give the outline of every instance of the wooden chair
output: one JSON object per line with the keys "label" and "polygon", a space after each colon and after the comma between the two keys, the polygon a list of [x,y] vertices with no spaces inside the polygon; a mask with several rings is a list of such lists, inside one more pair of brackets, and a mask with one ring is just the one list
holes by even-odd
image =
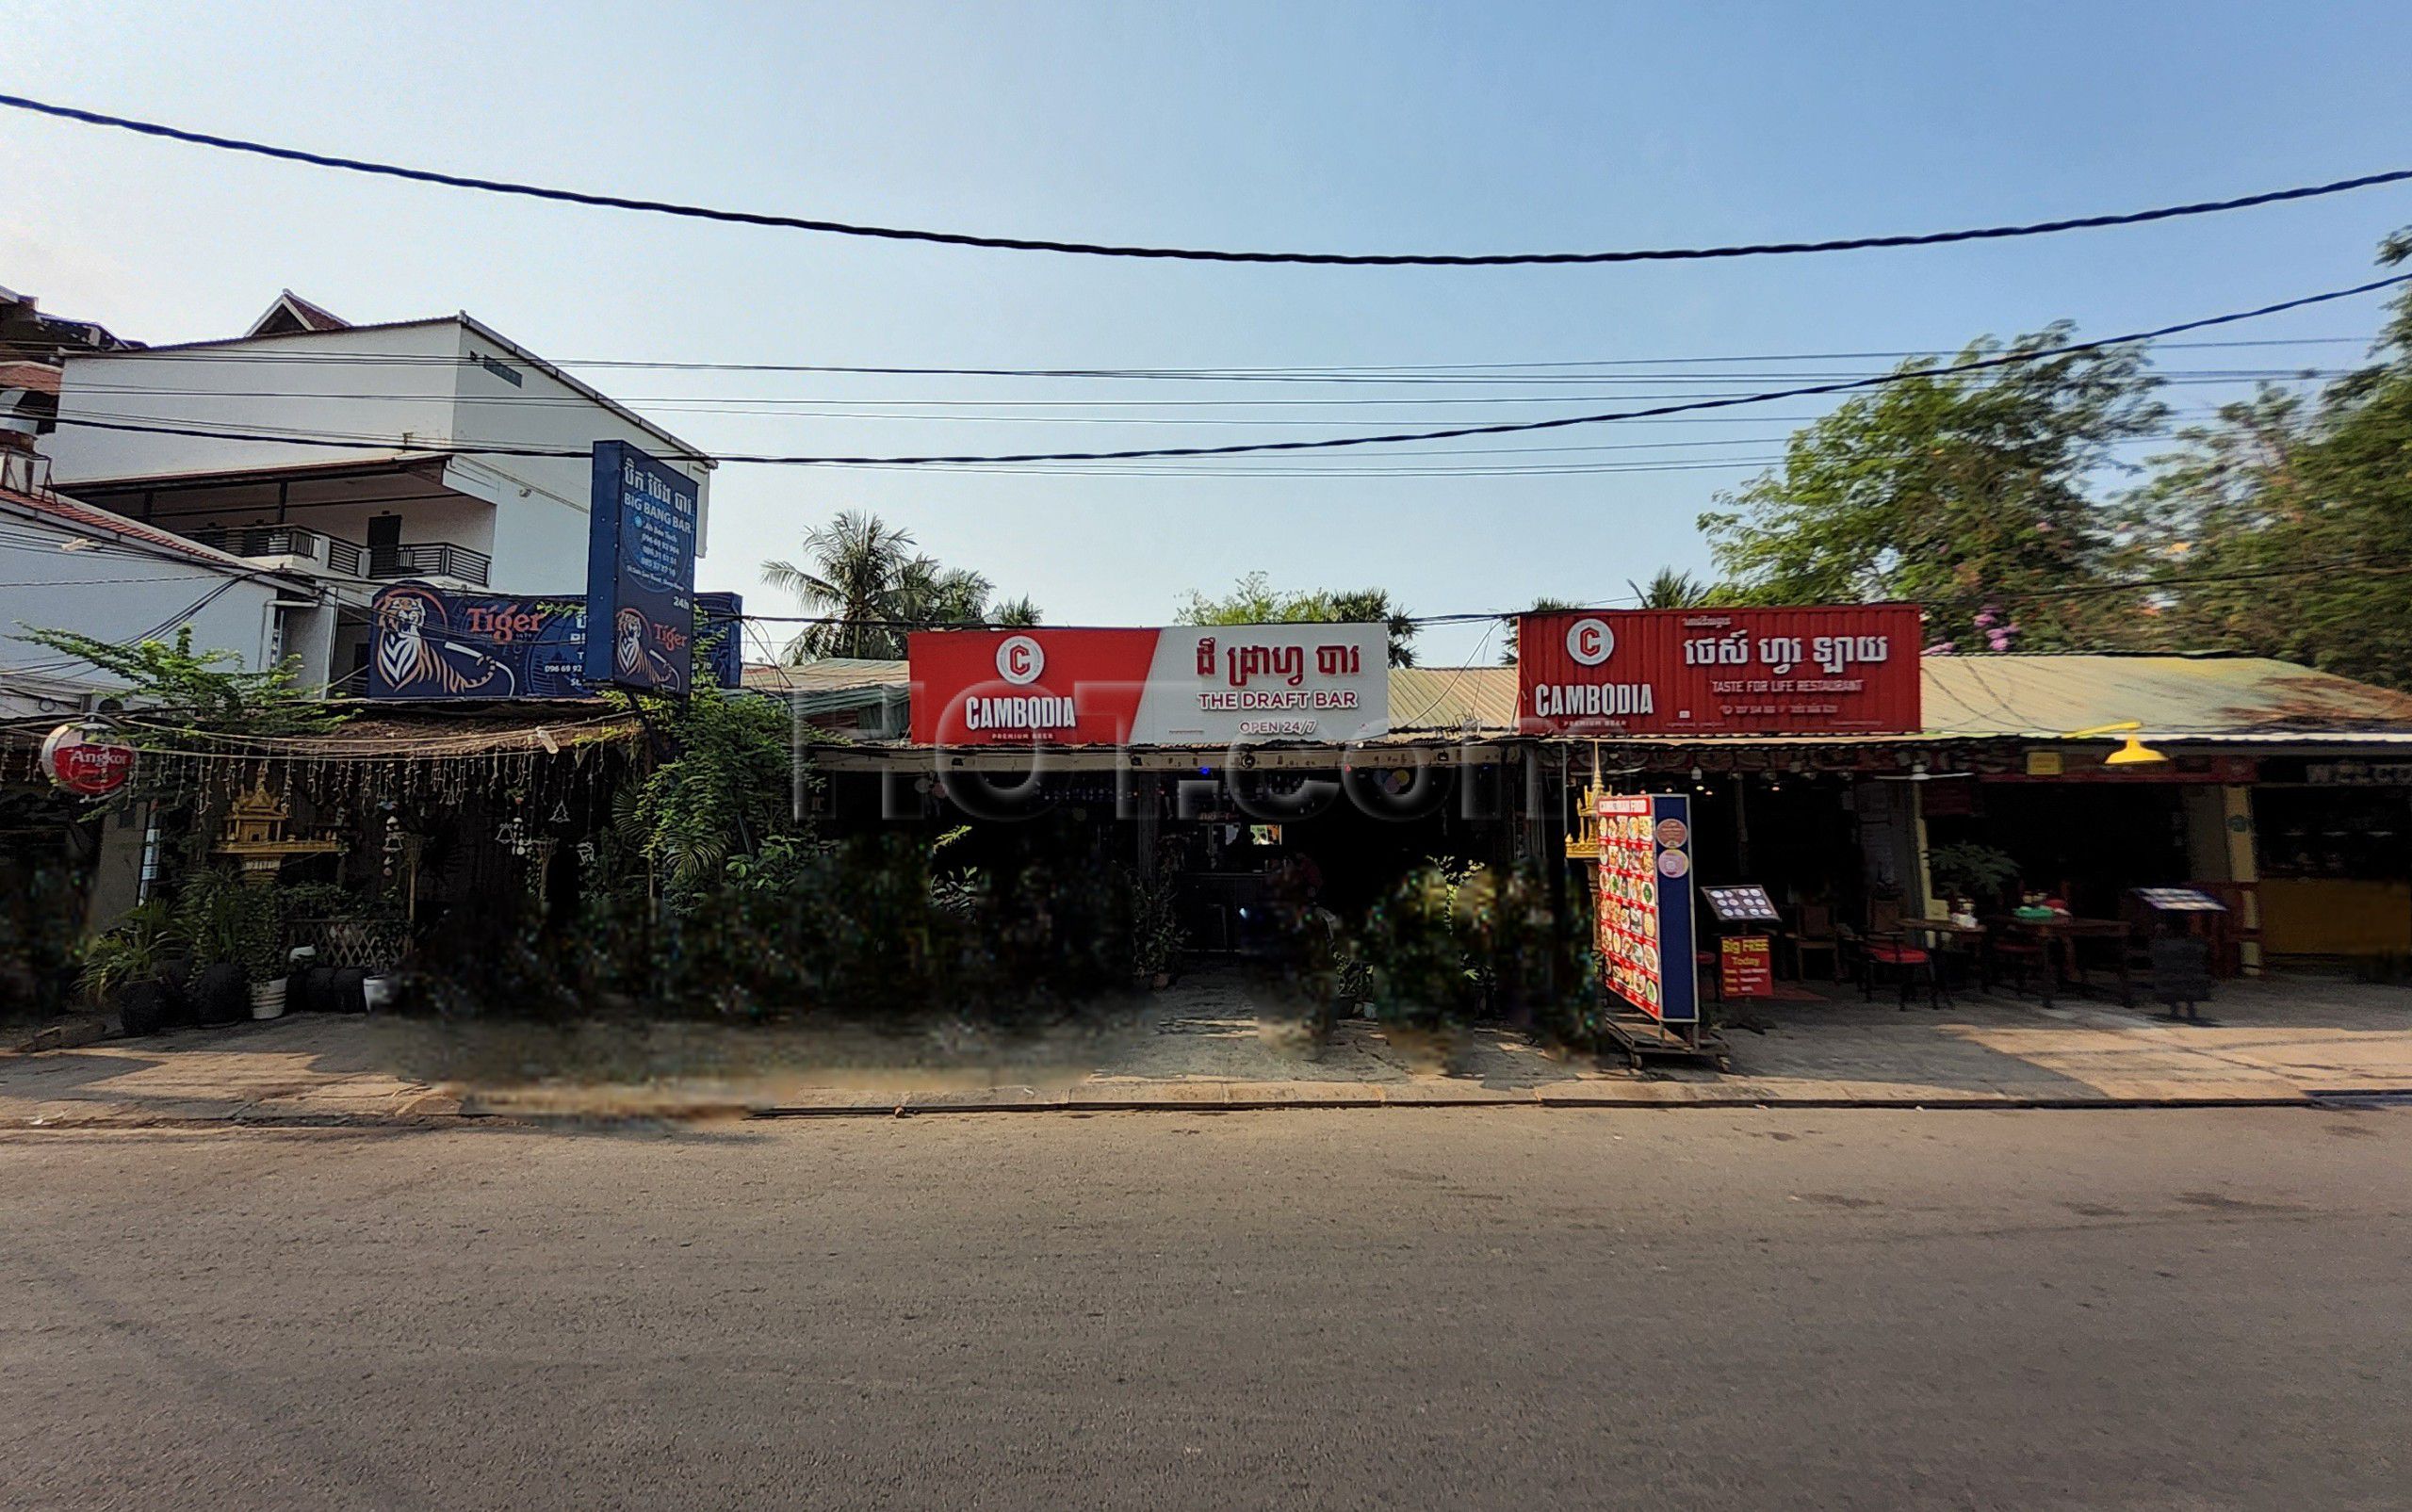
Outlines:
{"label": "wooden chair", "polygon": [[1881,969],[1891,969],[1897,974],[1900,1010],[1908,1011],[1912,985],[1922,970],[1928,978],[1931,1002],[1936,1000],[1933,953],[1897,934],[1872,934],[1862,941],[1859,952],[1864,1000],[1872,1000],[1876,973]]}
{"label": "wooden chair", "polygon": [[1831,906],[1823,903],[1803,902],[1798,906],[1796,925],[1786,935],[1793,949],[1795,979],[1806,982],[1808,978],[1806,963],[1810,954],[1823,952],[1829,963],[1828,981],[1841,981],[1841,941]]}

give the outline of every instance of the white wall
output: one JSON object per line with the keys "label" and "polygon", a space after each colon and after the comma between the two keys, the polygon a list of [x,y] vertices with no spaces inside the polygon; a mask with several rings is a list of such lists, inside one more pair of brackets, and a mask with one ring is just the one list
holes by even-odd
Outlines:
{"label": "white wall", "polygon": [[[70,630],[109,642],[129,642],[146,638],[171,639],[179,626],[191,625],[195,650],[221,649],[235,653],[242,669],[258,671],[270,663],[274,583],[236,577],[204,565],[118,549],[61,550],[65,542],[94,537],[9,510],[0,510],[0,702],[20,681],[62,682],[98,690],[123,686],[85,662],[61,665],[61,654],[17,638],[26,626]],[[223,585],[205,606],[193,606]]]}
{"label": "white wall", "polygon": [[[464,326],[457,328],[464,362],[458,366],[458,408],[453,429],[456,445],[472,448],[480,442],[579,452],[578,456],[531,458],[488,453],[460,460],[447,470],[450,486],[496,500],[494,587],[505,592],[583,593],[592,481],[591,447],[598,441],[622,440],[660,458],[671,448],[662,438]],[[698,482],[699,555],[708,537],[709,474],[701,464],[672,463]],[[480,359],[502,365],[520,378],[515,386]]]}
{"label": "white wall", "polygon": [[[89,415],[208,429],[255,429],[381,437],[405,435],[428,445],[449,445],[459,326],[455,320],[415,325],[320,333],[180,349],[70,356],[65,363],[60,399],[62,421]],[[106,431],[63,423],[42,448],[54,459],[54,482],[65,492],[82,480],[213,473],[371,459],[385,451]],[[416,362],[361,361],[378,357],[416,358]],[[295,361],[302,356],[354,360]]]}
{"label": "white wall", "polygon": [[[490,586],[498,593],[577,593],[585,589],[592,446],[599,440],[624,440],[659,456],[672,449],[668,442],[456,318],[407,326],[308,333],[169,351],[70,357],[61,387],[63,416],[102,413],[203,429],[262,429],[411,439],[432,448],[474,447],[480,443],[576,452],[560,458],[484,453],[456,458],[446,466],[446,486],[494,505],[491,527],[472,506],[399,504],[405,543],[448,540],[492,557]],[[80,480],[183,476],[374,459],[393,452],[112,431],[64,424],[45,444],[62,490]],[[316,508],[292,521],[362,542],[367,512]],[[699,464],[674,463],[699,481],[699,550],[709,537],[709,471]],[[224,358],[411,357],[415,362],[229,361]]]}

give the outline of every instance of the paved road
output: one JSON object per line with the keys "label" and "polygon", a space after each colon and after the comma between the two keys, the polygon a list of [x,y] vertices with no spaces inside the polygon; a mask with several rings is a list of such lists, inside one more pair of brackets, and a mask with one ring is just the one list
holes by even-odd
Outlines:
{"label": "paved road", "polygon": [[954,1116],[645,1131],[20,1133],[0,1142],[0,1506],[277,1508],[1561,1506],[2402,1506],[2412,1470],[2412,1112],[1695,1113],[1505,1110]]}

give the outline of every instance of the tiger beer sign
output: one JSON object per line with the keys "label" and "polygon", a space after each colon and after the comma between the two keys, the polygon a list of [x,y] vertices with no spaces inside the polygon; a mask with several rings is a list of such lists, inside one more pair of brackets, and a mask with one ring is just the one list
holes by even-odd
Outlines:
{"label": "tiger beer sign", "polygon": [[909,636],[912,740],[931,745],[1057,744],[1216,746],[1283,740],[1346,744],[1388,730],[1387,626],[1379,625],[1263,625],[1137,628],[927,631]]}
{"label": "tiger beer sign", "polygon": [[1558,611],[1518,617],[1519,732],[1575,736],[1722,734],[1914,733],[1921,728],[1920,610],[1913,604],[1862,606]]}

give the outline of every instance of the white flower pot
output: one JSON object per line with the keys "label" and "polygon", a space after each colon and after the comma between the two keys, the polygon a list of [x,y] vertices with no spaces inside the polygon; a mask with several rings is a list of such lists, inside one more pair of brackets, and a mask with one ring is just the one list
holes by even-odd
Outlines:
{"label": "white flower pot", "polygon": [[400,979],[388,975],[371,975],[364,978],[362,984],[365,1011],[375,1013],[388,1009],[399,999]]}
{"label": "white flower pot", "polygon": [[285,1013],[288,978],[280,978],[271,982],[253,984],[250,988],[252,1016],[255,1021],[279,1018]]}

